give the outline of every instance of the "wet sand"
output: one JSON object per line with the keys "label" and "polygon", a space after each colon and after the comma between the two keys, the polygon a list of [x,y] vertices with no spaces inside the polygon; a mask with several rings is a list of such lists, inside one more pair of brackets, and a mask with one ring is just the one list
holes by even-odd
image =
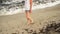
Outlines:
{"label": "wet sand", "polygon": [[22,33],[27,34],[28,34],[25,30],[29,29],[30,31],[32,29],[34,32],[36,30],[38,33],[39,29],[41,29],[47,25],[48,24],[50,24],[49,21],[56,21],[56,23],[60,22],[60,5],[56,5],[56,6],[45,8],[43,9],[33,10],[33,13],[31,15],[34,21],[34,24],[28,25],[27,26],[27,21],[25,15],[25,13],[21,13],[13,15],[1,16],[0,17],[0,34],[24,34]]}

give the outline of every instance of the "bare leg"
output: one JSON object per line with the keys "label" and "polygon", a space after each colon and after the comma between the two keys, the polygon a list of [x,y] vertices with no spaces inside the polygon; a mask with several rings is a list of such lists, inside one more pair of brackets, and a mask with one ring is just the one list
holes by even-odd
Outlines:
{"label": "bare leg", "polygon": [[33,21],[31,17],[30,18],[30,14],[29,10],[24,11],[26,12],[26,16],[28,23],[29,24],[33,23]]}

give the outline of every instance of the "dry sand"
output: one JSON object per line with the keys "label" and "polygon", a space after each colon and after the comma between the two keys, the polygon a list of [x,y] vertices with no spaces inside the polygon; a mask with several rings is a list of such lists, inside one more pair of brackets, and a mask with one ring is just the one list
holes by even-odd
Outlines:
{"label": "dry sand", "polygon": [[[25,15],[25,13],[21,13],[13,15],[8,16],[10,15],[6,16],[0,16],[0,34],[24,34],[22,33],[27,34],[29,33],[26,32],[28,29],[31,30],[31,28],[34,32],[36,30],[38,33],[39,29],[41,29],[47,25],[48,24],[50,24],[49,21],[53,21],[60,22],[60,5],[57,5],[53,7],[48,8],[50,7],[47,8],[35,10],[33,11],[32,15],[31,15],[34,20],[34,24],[28,25],[27,26],[27,21]],[[26,30],[26,31],[25,31],[25,30]]]}

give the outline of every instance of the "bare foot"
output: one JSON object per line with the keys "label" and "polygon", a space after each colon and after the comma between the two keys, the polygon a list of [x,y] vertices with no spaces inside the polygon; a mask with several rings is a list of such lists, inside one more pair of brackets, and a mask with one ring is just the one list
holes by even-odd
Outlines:
{"label": "bare foot", "polygon": [[31,19],[29,20],[28,21],[28,26],[30,24],[34,24],[33,20]]}

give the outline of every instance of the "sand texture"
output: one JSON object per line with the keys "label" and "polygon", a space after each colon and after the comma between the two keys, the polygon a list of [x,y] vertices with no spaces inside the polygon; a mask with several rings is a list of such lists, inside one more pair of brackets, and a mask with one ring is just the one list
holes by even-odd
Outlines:
{"label": "sand texture", "polygon": [[[42,9],[34,10],[32,14],[31,15],[34,21],[34,24],[28,25],[27,26],[27,21],[25,15],[25,13],[21,13],[13,15],[1,16],[0,17],[0,34],[48,34],[43,32],[44,33],[40,33],[41,31],[40,30],[47,27],[49,23],[50,24],[56,23],[56,24],[60,23],[60,5],[57,5],[55,6]],[[60,34],[56,32],[54,33],[55,32],[49,34]]]}

